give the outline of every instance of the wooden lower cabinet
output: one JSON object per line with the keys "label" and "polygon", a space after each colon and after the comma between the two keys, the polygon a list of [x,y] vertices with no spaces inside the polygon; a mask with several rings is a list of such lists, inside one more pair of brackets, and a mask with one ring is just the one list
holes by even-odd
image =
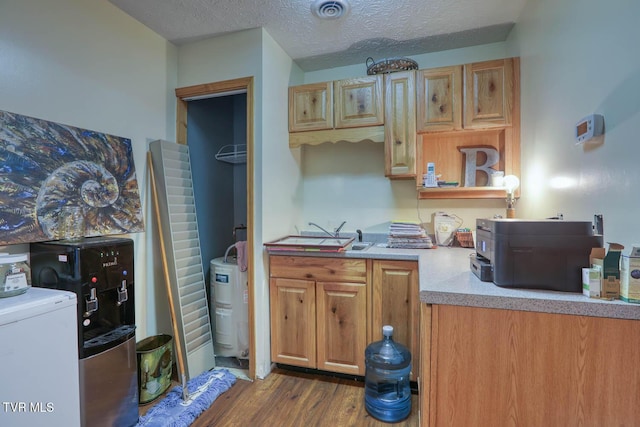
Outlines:
{"label": "wooden lower cabinet", "polygon": [[422,373],[420,383],[421,426],[638,426],[638,403],[640,399],[640,362],[640,321],[470,307],[421,304]]}
{"label": "wooden lower cabinet", "polygon": [[270,288],[271,356],[273,362],[328,371],[358,375],[365,375],[364,353],[368,343],[382,339],[382,326],[388,324],[394,327],[394,340],[406,346],[412,353],[412,380],[417,381],[420,366],[419,323],[419,293],[418,262],[412,261],[270,255]]}
{"label": "wooden lower cabinet", "polygon": [[316,302],[317,368],[322,370],[360,375],[364,375],[364,355],[366,344],[366,284],[354,283],[318,282],[316,286]]}
{"label": "wooden lower cabinet", "polygon": [[270,278],[271,327],[272,360],[277,362],[312,368],[316,368],[316,345],[315,332],[316,326],[315,281],[281,278]]}
{"label": "wooden lower cabinet", "polygon": [[377,341],[382,339],[382,327],[387,324],[394,327],[393,337],[394,341],[401,343],[409,349],[412,355],[412,369],[411,380],[416,381],[419,374],[420,357],[419,332],[419,286],[418,263],[414,261],[372,260],[372,279],[373,283],[372,290],[372,335],[369,341]]}
{"label": "wooden lower cabinet", "polygon": [[364,375],[364,353],[367,342],[367,276],[366,261],[361,259],[270,256],[271,357],[273,362],[356,375]]}

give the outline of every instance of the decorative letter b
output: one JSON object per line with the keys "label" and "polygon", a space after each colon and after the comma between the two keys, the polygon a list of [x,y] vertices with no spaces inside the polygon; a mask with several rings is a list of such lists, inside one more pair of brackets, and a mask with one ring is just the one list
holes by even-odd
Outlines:
{"label": "decorative letter b", "polygon": [[[465,174],[464,187],[476,187],[476,171],[481,171],[487,174],[488,179],[490,177],[491,167],[499,162],[499,152],[493,148],[460,148],[459,150],[466,156],[465,165]],[[482,165],[477,165],[477,152],[484,152],[486,155],[486,162]]]}

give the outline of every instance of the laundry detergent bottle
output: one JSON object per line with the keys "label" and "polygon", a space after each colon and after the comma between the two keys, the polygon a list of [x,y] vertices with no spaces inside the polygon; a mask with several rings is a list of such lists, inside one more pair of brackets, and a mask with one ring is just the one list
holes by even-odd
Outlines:
{"label": "laundry detergent bottle", "polygon": [[401,344],[393,341],[393,327],[386,324],[383,328],[383,340],[372,343],[365,349],[365,408],[370,415],[379,420],[386,422],[398,422],[408,417],[411,411],[411,391],[410,386],[411,354],[407,348]]}

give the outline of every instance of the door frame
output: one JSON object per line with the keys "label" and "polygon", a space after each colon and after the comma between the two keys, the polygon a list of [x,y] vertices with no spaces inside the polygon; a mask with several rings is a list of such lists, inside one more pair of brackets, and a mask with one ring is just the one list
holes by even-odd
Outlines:
{"label": "door frame", "polygon": [[248,294],[249,352],[249,378],[255,379],[256,364],[255,359],[255,316],[253,303],[254,299],[254,239],[252,234],[254,219],[253,189],[254,165],[254,118],[253,97],[254,76],[191,86],[174,89],[177,100],[176,129],[176,143],[187,145],[187,123],[188,101],[198,99],[205,99],[210,97],[230,95],[246,92],[246,102],[247,174],[247,260]]}

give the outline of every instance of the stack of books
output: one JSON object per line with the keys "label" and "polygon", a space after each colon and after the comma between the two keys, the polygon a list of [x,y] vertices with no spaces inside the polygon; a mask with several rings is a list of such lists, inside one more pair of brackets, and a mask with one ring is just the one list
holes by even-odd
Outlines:
{"label": "stack of books", "polygon": [[392,248],[428,249],[434,247],[431,239],[419,223],[415,222],[399,221],[392,221],[389,227],[388,248]]}

